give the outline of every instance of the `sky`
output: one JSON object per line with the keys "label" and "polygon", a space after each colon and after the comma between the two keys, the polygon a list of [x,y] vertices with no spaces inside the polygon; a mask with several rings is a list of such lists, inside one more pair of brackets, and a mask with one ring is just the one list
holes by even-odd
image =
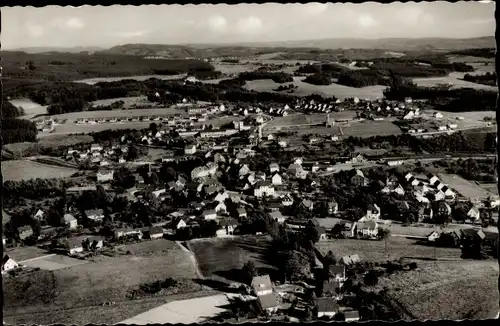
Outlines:
{"label": "sky", "polygon": [[50,6],[38,8],[30,7],[2,7],[2,49],[12,49],[26,47],[69,47],[84,46],[111,47],[117,45],[133,43],[169,44],[292,41],[334,38],[419,38],[436,37],[459,38],[493,36],[496,27],[494,17],[495,3],[435,1],[382,4],[374,2],[360,4],[338,3],[280,4],[198,5],[98,6],[66,7]]}

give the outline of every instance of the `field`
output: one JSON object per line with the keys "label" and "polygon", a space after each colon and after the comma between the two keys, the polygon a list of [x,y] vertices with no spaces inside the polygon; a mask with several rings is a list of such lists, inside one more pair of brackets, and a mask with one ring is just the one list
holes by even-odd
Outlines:
{"label": "field", "polygon": [[45,256],[50,254],[50,253],[43,249],[36,247],[28,246],[30,247],[16,247],[8,249],[5,250],[5,254],[6,254],[17,262],[19,262]]}
{"label": "field", "polygon": [[[319,124],[323,124],[326,122],[327,116],[326,114],[306,114],[298,113],[283,117],[279,117],[275,118],[269,122],[265,124],[264,130],[268,129],[272,129],[282,127],[294,126],[298,125]],[[341,112],[334,112],[330,113],[330,118],[336,120],[352,120],[356,115],[354,111],[345,111]]]}
{"label": "field", "polygon": [[[309,84],[302,81],[306,77],[294,77],[294,85],[299,86],[292,95],[305,96],[313,94],[319,94],[326,97],[334,96],[340,99],[355,97],[373,100],[383,97],[383,90],[387,87],[383,86],[372,86],[361,88],[354,88],[333,83],[334,84],[322,86]],[[269,92],[278,87],[278,84],[269,79],[262,80],[248,81],[243,87],[249,90],[253,90],[261,92]]]}
{"label": "field", "polygon": [[200,271],[205,277],[221,281],[237,281],[237,272],[247,261],[251,260],[260,268],[272,268],[263,258],[265,251],[266,243],[270,240],[266,237],[257,237],[248,236],[229,239],[220,239],[198,240],[190,241],[189,244],[190,249],[195,255]]}
{"label": "field", "polygon": [[[495,60],[493,59],[484,58],[469,56],[456,56],[450,55],[447,59],[451,62],[463,62],[474,67],[476,71],[472,74],[483,74],[487,72],[491,73],[495,72]],[[487,65],[484,64],[487,63]]]}
{"label": "field", "polygon": [[498,311],[498,266],[497,261],[469,261],[426,263],[418,263],[417,270],[401,273],[397,273],[387,277],[380,278],[377,288],[389,287],[388,297],[393,305],[400,308],[404,320],[416,319],[421,320],[435,320],[448,319],[452,320],[465,319],[476,319],[493,318]]}
{"label": "field", "polygon": [[446,77],[441,77],[419,78],[414,78],[413,81],[419,86],[430,87],[435,86],[441,84],[446,84],[450,83],[454,86],[451,88],[469,88],[489,90],[497,92],[498,88],[494,86],[483,85],[462,80],[464,73],[460,73],[454,72],[455,73],[450,73],[450,75]]}
{"label": "field", "polygon": [[[344,239],[323,241],[317,242],[316,247],[322,252],[326,254],[330,249],[339,258],[346,255],[358,254],[361,260],[365,261],[380,262],[384,262],[388,260],[400,259],[401,257],[405,257],[409,259],[430,258],[434,258],[434,247],[415,244],[415,240],[411,240],[403,237],[391,237],[387,239],[387,250],[385,250],[386,246],[386,241],[376,241],[349,239]],[[442,259],[459,259],[460,255],[460,250],[455,248],[436,248],[436,257]]]}
{"label": "field", "polygon": [[180,74],[176,75],[149,75],[135,76],[117,77],[95,78],[83,79],[74,81],[74,82],[87,84],[92,85],[96,84],[100,82],[113,82],[123,80],[130,80],[143,81],[147,80],[151,78],[155,78],[165,80],[171,80],[178,79],[186,77],[186,74]]}
{"label": "field", "polygon": [[[104,302],[114,301],[119,302],[128,300],[126,296],[129,290],[137,288],[138,284],[164,279],[168,277],[192,279],[196,277],[195,267],[189,255],[171,242],[163,239],[159,240],[148,241],[120,247],[119,252],[115,257],[99,256],[90,260],[85,264],[52,271],[41,271],[11,279],[4,280],[5,303],[4,310],[4,315],[29,316],[35,316],[37,312],[65,309],[75,309],[98,305]],[[134,316],[127,313],[116,314],[111,308],[113,323]],[[79,323],[77,313],[70,323]],[[26,323],[40,322],[34,319],[26,321]],[[83,319],[87,320],[93,316],[83,315]],[[19,288],[27,288],[23,293],[19,293]],[[86,310],[86,314],[92,314],[92,310]],[[189,286],[198,289],[200,288],[193,284]],[[34,286],[27,286],[31,281]],[[54,321],[48,323],[58,320],[55,315]]]}
{"label": "field", "polygon": [[498,195],[498,188],[496,183],[478,183],[478,186],[485,190],[486,191],[491,193],[496,196]]}
{"label": "field", "polygon": [[479,186],[473,182],[467,180],[457,175],[451,174],[445,174],[441,173],[443,174],[438,174],[438,176],[442,181],[444,183],[449,185],[453,189],[460,193],[464,197],[472,199],[477,198],[486,198],[495,194],[491,193],[484,189]]}
{"label": "field", "polygon": [[[491,111],[460,112],[456,113],[434,110],[426,110],[422,112],[422,116],[437,122],[440,124],[457,124],[458,128],[486,127],[486,123],[484,120],[485,117],[489,117],[495,119],[495,112]],[[433,112],[440,112],[444,117],[438,120],[432,117]],[[463,120],[457,120],[456,117],[463,117]]]}
{"label": "field", "polygon": [[33,116],[41,114],[45,114],[47,113],[46,108],[49,106],[42,106],[37,103],[34,102],[29,99],[16,99],[9,101],[16,107],[22,107],[24,110],[25,115],[24,116],[25,118],[29,118]]}
{"label": "field", "polygon": [[96,106],[106,106],[110,105],[115,102],[119,101],[123,101],[124,103],[123,107],[128,108],[132,106],[138,106],[145,105],[143,106],[152,105],[154,104],[148,101],[146,96],[139,96],[137,97],[128,97],[114,98],[112,99],[98,100],[90,103]]}
{"label": "field", "polygon": [[24,262],[23,265],[34,268],[39,268],[45,270],[52,271],[71,267],[81,265],[86,263],[86,261],[73,258],[62,255],[55,254],[57,255],[49,255],[46,257],[34,259]]}
{"label": "field", "polygon": [[224,74],[239,74],[239,73],[252,71],[258,69],[258,66],[257,66],[253,64],[241,64],[219,63],[215,63],[213,64],[212,64],[215,68],[216,71],[220,71]]}
{"label": "field", "polygon": [[30,161],[20,160],[11,160],[2,162],[2,168],[1,166],[4,182],[9,180],[14,181],[26,180],[38,178],[42,179],[59,178],[68,178],[79,170],[64,167],[52,166]]}
{"label": "field", "polygon": [[393,135],[397,135],[402,133],[401,129],[388,120],[382,121],[365,121],[353,123],[348,126],[341,126],[343,136],[346,137],[352,136],[355,137],[365,137],[378,136]]}
{"label": "field", "polygon": [[148,128],[152,122],[144,121],[146,122],[139,122],[117,123],[106,123],[90,125],[84,125],[69,123],[62,125],[56,127],[54,132],[50,133],[44,133],[40,132],[38,136],[40,140],[53,137],[77,133],[85,133],[98,132],[106,130],[133,129],[141,129]]}
{"label": "field", "polygon": [[225,293],[216,295],[190,299],[178,301],[170,302],[161,306],[124,321],[120,322],[120,324],[130,325],[128,324],[143,325],[156,323],[160,324],[165,323],[174,324],[178,323],[183,324],[199,323],[205,321],[209,318],[217,315],[226,310],[227,309],[221,308],[230,304]]}
{"label": "field", "polygon": [[172,115],[176,113],[185,113],[184,109],[174,106],[167,108],[153,108],[135,109],[111,111],[110,110],[94,111],[87,111],[67,113],[58,115],[51,116],[55,119],[68,119],[67,125],[71,121],[81,118],[98,118],[121,117],[146,116],[153,116],[157,115],[165,116]]}

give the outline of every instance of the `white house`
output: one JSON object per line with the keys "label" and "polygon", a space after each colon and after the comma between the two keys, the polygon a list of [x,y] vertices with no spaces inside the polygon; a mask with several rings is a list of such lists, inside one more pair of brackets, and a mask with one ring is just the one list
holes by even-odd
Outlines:
{"label": "white house", "polygon": [[86,210],[85,213],[88,219],[95,221],[100,221],[104,219],[104,214],[102,209],[96,209],[94,210]]}
{"label": "white house", "polygon": [[339,306],[334,298],[328,297],[322,297],[316,299],[317,312],[317,316],[318,318],[327,317],[332,318],[337,314],[339,310]]}
{"label": "white house", "polygon": [[282,183],[282,178],[279,173],[274,173],[274,174],[271,179],[272,180],[272,184],[275,185],[282,185],[283,181]]}
{"label": "white house", "polygon": [[19,264],[12,259],[7,255],[5,255],[2,262],[1,270],[2,274],[15,269],[19,267]]}
{"label": "white house", "polygon": [[218,202],[224,202],[228,197],[229,199],[229,196],[227,192],[225,191],[221,192],[219,192],[216,196],[214,200]]}
{"label": "white house", "polygon": [[255,184],[254,191],[254,196],[257,197],[261,197],[265,195],[268,196],[274,196],[275,194],[275,189],[272,183],[271,183],[267,181],[260,181]]}
{"label": "white house", "polygon": [[446,131],[447,130],[447,126],[439,126],[438,129],[440,131]]}
{"label": "white house", "polygon": [[260,296],[268,295],[273,293],[273,289],[271,280],[269,275],[264,275],[260,276],[257,276],[252,279],[251,286],[255,295],[259,297]]}
{"label": "white house", "polygon": [[93,152],[99,152],[103,150],[103,146],[102,146],[99,144],[92,144],[91,147],[90,151]]}
{"label": "white house", "polygon": [[270,166],[270,173],[272,174],[276,172],[279,172],[280,169],[278,164],[276,163],[271,163]]}
{"label": "white house", "polygon": [[185,227],[187,226],[186,222],[182,219],[180,219],[175,225],[176,229],[186,228]]}
{"label": "white house", "polygon": [[71,214],[66,214],[64,215],[65,225],[70,229],[76,229],[78,225],[78,223],[74,216]]}
{"label": "white house", "polygon": [[478,221],[480,218],[480,213],[478,208],[474,207],[472,207],[467,213],[467,217],[470,219],[474,221]]}
{"label": "white house", "polygon": [[186,145],[184,149],[185,156],[186,155],[192,155],[196,153],[196,145],[192,144],[188,145]]}
{"label": "white house", "polygon": [[442,191],[441,190],[437,191],[434,195],[434,201],[440,201],[445,199],[446,197],[445,193]]}
{"label": "white house", "polygon": [[224,202],[219,202],[215,208],[215,212],[218,213],[223,213],[227,212],[227,208]]}
{"label": "white house", "polygon": [[114,172],[113,170],[101,170],[97,172],[97,181],[100,182],[104,182],[111,181],[113,180]]}
{"label": "white house", "polygon": [[402,160],[390,160],[392,161],[387,161],[387,163],[389,166],[393,166],[402,165],[404,161]]}
{"label": "white house", "polygon": [[42,220],[44,216],[44,212],[43,211],[39,209],[35,214],[34,217],[36,220]]}
{"label": "white house", "polygon": [[441,232],[440,232],[436,230],[434,230],[434,231],[430,233],[427,237],[427,239],[429,242],[433,242],[437,240],[441,235]]}
{"label": "white house", "polygon": [[437,112],[436,112],[433,114],[434,118],[441,119],[439,118],[443,118],[443,115],[441,113]]}
{"label": "white house", "polygon": [[215,210],[207,210],[203,212],[203,215],[202,215],[205,220],[215,220],[217,218],[217,214]]}

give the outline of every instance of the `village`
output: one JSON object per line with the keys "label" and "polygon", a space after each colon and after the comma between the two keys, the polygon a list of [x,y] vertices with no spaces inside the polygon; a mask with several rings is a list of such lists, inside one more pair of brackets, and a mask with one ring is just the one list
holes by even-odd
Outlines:
{"label": "village", "polygon": [[[248,108],[228,109],[223,105],[205,107],[191,106],[173,118],[154,116],[130,118],[153,122],[147,130],[120,133],[103,142],[66,148],[57,158],[95,172],[84,172],[70,187],[64,187],[62,201],[41,201],[22,211],[28,222],[13,229],[4,229],[3,244],[8,249],[2,265],[2,274],[14,275],[24,266],[9,255],[8,248],[31,245],[46,249],[49,253],[84,259],[106,252],[108,246],[140,241],[160,241],[164,238],[179,242],[212,237],[222,238],[266,234],[270,231],[261,220],[274,222],[294,234],[313,228],[319,242],[352,239],[381,241],[391,236],[413,236],[405,233],[405,226],[420,224],[424,232],[414,238],[435,246],[462,248],[468,243],[472,257],[479,255],[474,245],[477,239],[483,247],[495,248],[499,234],[488,229],[495,217],[494,210],[500,203],[498,198],[466,198],[431,173],[395,170],[406,165],[409,160],[368,158],[358,153],[332,161],[308,159],[287,143],[287,137],[269,132],[264,137],[262,128],[277,115],[283,117],[312,109],[326,113],[325,122],[319,124],[329,128],[335,126],[333,106],[339,112],[367,105],[355,98],[344,103],[322,104],[299,104],[293,109],[287,106],[280,110]],[[267,275],[255,276],[244,293],[254,299],[261,311],[270,316],[283,309],[283,302],[293,302],[294,309],[301,311],[298,318],[341,318],[347,321],[360,320],[359,311],[339,304],[345,296],[354,295],[343,290],[347,268],[352,278],[357,278],[352,266],[362,265],[357,252],[333,263],[318,253],[319,263],[313,266],[314,273],[301,279],[313,279],[316,285],[294,287],[288,283],[278,284]],[[324,191],[333,183],[346,189],[364,189],[374,195],[390,198],[391,203],[365,202],[354,210],[344,198],[341,205],[333,194]],[[420,112],[411,105],[411,98],[394,105],[394,112],[409,106],[399,119],[408,120]],[[194,124],[225,116],[242,117],[220,127]],[[119,123],[120,118],[82,119],[75,123]],[[387,176],[374,178],[364,167],[379,167]],[[289,154],[270,159],[267,153],[274,148],[280,148]],[[318,291],[317,280],[323,280],[330,291]],[[152,159],[141,159],[153,149],[160,153]],[[333,135],[328,141],[338,143],[342,138]],[[463,227],[447,227],[449,223]],[[368,103],[368,111],[373,105]]]}

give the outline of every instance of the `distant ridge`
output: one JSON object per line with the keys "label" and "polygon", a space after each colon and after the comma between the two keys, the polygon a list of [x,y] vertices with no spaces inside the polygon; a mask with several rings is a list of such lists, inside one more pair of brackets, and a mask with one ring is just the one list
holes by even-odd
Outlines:
{"label": "distant ridge", "polygon": [[132,55],[149,56],[160,56],[177,58],[186,57],[205,57],[229,55],[238,56],[247,56],[250,48],[255,51],[262,50],[276,49],[275,50],[292,48],[296,49],[301,48],[326,50],[345,49],[376,49],[390,51],[450,51],[471,49],[478,48],[495,48],[496,43],[493,36],[461,39],[439,38],[424,38],[418,39],[398,38],[376,39],[330,39],[295,41],[265,42],[229,43],[207,44],[189,44],[179,45],[157,44],[128,44],[116,46],[106,50],[101,53]]}
{"label": "distant ridge", "polygon": [[11,50],[6,50],[9,51],[19,51],[24,52],[29,54],[44,53],[54,52],[63,53],[75,53],[88,52],[88,53],[100,51],[104,50],[104,48],[98,47],[26,47],[22,48],[19,48]]}

